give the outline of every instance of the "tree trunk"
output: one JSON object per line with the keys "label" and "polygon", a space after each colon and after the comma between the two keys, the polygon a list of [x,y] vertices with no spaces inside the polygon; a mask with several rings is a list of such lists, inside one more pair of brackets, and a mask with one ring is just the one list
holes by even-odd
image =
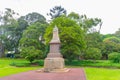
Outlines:
{"label": "tree trunk", "polygon": [[5,56],[4,52],[4,48],[2,44],[0,42],[0,58]]}

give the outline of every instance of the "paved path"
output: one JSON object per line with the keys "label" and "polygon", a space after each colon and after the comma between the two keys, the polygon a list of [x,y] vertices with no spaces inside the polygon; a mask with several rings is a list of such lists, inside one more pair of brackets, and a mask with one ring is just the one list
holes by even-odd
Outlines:
{"label": "paved path", "polygon": [[58,73],[50,73],[38,72],[34,70],[35,71],[30,71],[17,74],[5,77],[1,78],[0,79],[1,80],[86,80],[85,74],[83,68],[71,68],[69,72],[66,72],[62,73],[64,72]]}

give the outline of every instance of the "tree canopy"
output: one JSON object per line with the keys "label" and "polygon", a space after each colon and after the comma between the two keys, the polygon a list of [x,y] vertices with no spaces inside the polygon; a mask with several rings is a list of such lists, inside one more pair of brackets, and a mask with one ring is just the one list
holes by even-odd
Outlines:
{"label": "tree canopy", "polygon": [[63,8],[60,6],[55,6],[54,8],[50,9],[50,13],[47,13],[48,16],[51,16],[51,20],[52,19],[56,18],[62,15],[66,15],[67,13],[67,11]]}
{"label": "tree canopy", "polygon": [[[61,42],[61,52],[65,58],[71,61],[71,60],[76,59],[79,57],[84,59],[108,59],[108,55],[115,52],[120,53],[120,30],[118,29],[115,33],[111,34],[101,34],[100,32],[102,23],[103,23],[101,19],[99,18],[90,18],[86,15],[85,14],[81,15],[75,12],[70,12],[72,13],[67,14],[67,10],[60,6],[56,6],[52,8],[48,14],[51,18],[51,22],[49,23],[47,23],[46,19],[43,15],[36,12],[31,12],[24,16],[20,16],[19,14],[13,10],[9,8],[6,8],[5,11],[3,11],[0,13],[0,58],[3,54],[2,53],[10,51],[14,51],[15,53],[22,54],[23,57],[24,55],[24,58],[28,59],[31,61],[35,59],[39,55],[40,58],[45,58],[49,50],[49,41],[51,40],[52,36],[52,31],[54,26],[57,26],[59,29],[59,34]],[[36,51],[34,55],[33,50],[37,50]],[[97,27],[98,29],[98,30],[96,29]],[[112,56],[115,57],[115,55]],[[102,54],[102,58],[101,57]]]}
{"label": "tree canopy", "polygon": [[79,26],[76,22],[72,20],[67,17],[63,16],[59,17],[58,17],[53,20],[50,24],[48,28],[47,27],[46,32],[44,36],[45,38],[46,44],[48,44],[52,37],[52,30],[55,25],[57,26],[59,30],[59,34],[61,42],[61,51],[64,57],[68,59],[69,60],[70,60],[80,55],[81,52],[85,47],[86,46],[84,40],[84,33],[82,29],[81,30],[81,26]]}

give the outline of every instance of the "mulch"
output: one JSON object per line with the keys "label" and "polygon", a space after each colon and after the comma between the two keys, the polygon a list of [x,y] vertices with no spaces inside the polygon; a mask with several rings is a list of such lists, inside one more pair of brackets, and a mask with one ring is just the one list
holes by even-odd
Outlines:
{"label": "mulch", "polygon": [[85,77],[84,69],[82,68],[70,68],[70,71],[66,72],[51,73],[39,72],[35,70],[26,72],[24,72],[12,75],[0,78],[0,80],[86,80],[86,75]]}

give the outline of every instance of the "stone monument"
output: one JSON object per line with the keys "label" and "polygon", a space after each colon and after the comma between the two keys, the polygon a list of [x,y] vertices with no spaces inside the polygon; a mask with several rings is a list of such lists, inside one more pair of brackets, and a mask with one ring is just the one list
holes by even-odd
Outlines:
{"label": "stone monument", "polygon": [[47,56],[47,58],[45,58],[44,63],[44,72],[66,72],[69,70],[65,68],[64,67],[64,60],[61,53],[60,52],[60,41],[58,33],[58,28],[55,26],[53,30],[53,36],[51,41],[50,42],[50,50]]}

